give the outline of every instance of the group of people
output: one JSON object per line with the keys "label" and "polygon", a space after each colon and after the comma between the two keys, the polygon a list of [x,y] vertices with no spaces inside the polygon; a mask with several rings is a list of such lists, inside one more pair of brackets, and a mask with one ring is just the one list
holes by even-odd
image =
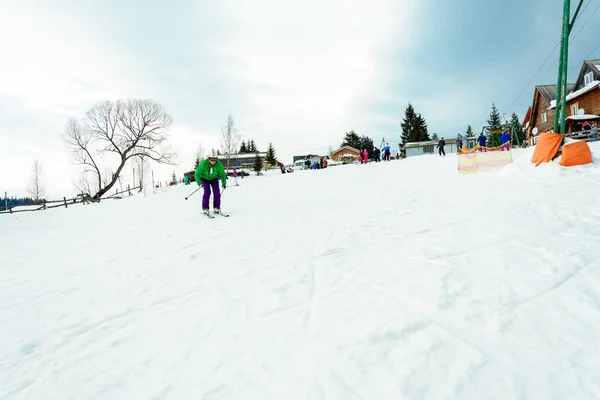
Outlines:
{"label": "group of people", "polygon": [[[512,138],[505,130],[500,137],[501,149],[509,151]],[[438,143],[437,147],[439,156],[446,156],[444,148],[446,144],[443,136]],[[486,147],[486,143],[487,141],[486,136],[481,132],[477,139],[477,143],[479,147]],[[463,147],[463,142],[461,138],[457,138],[455,143],[459,152]]]}
{"label": "group of people", "polygon": [[582,122],[584,123],[578,122],[576,123],[573,129],[573,132],[588,132],[591,134],[592,138],[596,139],[597,137],[597,126],[595,121],[591,123],[587,121]]}
{"label": "group of people", "polygon": [[[504,152],[504,150],[509,151],[512,139],[508,132],[505,131],[501,134],[500,139],[501,148]],[[486,147],[487,139],[483,132],[478,136],[477,140],[477,144],[481,147]]]}
{"label": "group of people", "polygon": [[[380,162],[382,153],[383,151],[383,161],[390,161],[391,153],[391,149],[388,143],[387,143],[381,150],[375,147],[373,150],[373,158],[375,162]],[[369,159],[369,155],[366,149],[359,152],[358,159],[359,164],[367,164]]]}
{"label": "group of people", "polygon": [[314,160],[311,164],[311,157],[307,156],[305,160],[305,169],[310,169],[314,170],[327,168],[328,164],[327,158],[325,157],[321,157],[318,161]]}

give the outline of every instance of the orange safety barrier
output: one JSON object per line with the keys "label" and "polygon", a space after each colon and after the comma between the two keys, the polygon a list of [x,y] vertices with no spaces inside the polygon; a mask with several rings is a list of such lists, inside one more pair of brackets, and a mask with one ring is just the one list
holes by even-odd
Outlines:
{"label": "orange safety barrier", "polygon": [[550,162],[554,157],[557,153],[561,145],[563,139],[563,135],[552,132],[545,132],[541,133],[538,141],[535,147],[534,153],[531,161],[538,166],[543,162]]}
{"label": "orange safety barrier", "polygon": [[559,163],[563,166],[573,166],[589,164],[593,162],[592,158],[592,154],[590,149],[587,143],[583,141],[576,141],[563,146],[561,162]]}

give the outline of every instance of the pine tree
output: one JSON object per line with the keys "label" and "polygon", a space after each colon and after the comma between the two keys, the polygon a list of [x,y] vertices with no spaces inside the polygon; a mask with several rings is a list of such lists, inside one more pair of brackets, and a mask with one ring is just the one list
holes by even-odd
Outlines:
{"label": "pine tree", "polygon": [[359,150],[362,150],[362,143],[361,138],[354,130],[350,130],[352,131],[346,133],[342,143],[341,147],[345,146],[349,146]]}
{"label": "pine tree", "polygon": [[239,152],[240,154],[244,154],[248,152],[245,141],[242,141]]}
{"label": "pine tree", "polygon": [[177,177],[175,171],[173,171],[172,178],[172,182],[177,182]]}
{"label": "pine tree", "polygon": [[200,162],[200,158],[197,158],[195,162],[194,169],[194,170],[197,169],[201,161]]}
{"label": "pine tree", "polygon": [[260,175],[263,167],[263,161],[259,155],[257,153],[256,156],[254,160],[253,169],[256,173],[258,175]]}
{"label": "pine tree", "polygon": [[499,112],[495,104],[494,102],[492,105],[489,118],[487,121],[488,124],[493,127],[499,126],[501,125],[501,121]]}
{"label": "pine tree", "polygon": [[417,141],[427,141],[431,140],[428,133],[428,129],[426,121],[424,118],[421,114],[419,114],[417,120],[417,130],[418,134]]}
{"label": "pine tree", "polygon": [[472,125],[468,125],[466,132],[466,136],[467,138],[472,137],[474,136],[471,126]]}
{"label": "pine tree", "polygon": [[439,140],[437,133],[434,133],[431,138],[432,140],[437,141]]}
{"label": "pine tree", "polygon": [[258,151],[256,147],[255,143],[253,139],[252,139],[248,142],[248,146],[247,149],[248,153],[254,153],[258,152]]}
{"label": "pine tree", "polygon": [[360,149],[366,149],[370,158],[373,157],[373,150],[374,146],[373,141],[372,139],[364,135],[362,135],[360,141]]}
{"label": "pine tree", "polygon": [[276,153],[275,155],[275,150],[271,142],[269,142],[269,146],[265,157],[265,161],[272,166],[274,166],[277,164]]}
{"label": "pine tree", "polygon": [[418,142],[431,140],[429,136],[427,124],[425,118],[420,114],[416,114],[413,106],[409,103],[405,111],[405,116],[401,124],[402,132],[402,145],[403,145],[409,142]]}
{"label": "pine tree", "polygon": [[215,157],[217,156],[217,152],[213,147],[212,152],[212,156]]}
{"label": "pine tree", "polygon": [[[518,143],[522,145],[526,138],[526,136],[521,123],[516,113],[514,111],[511,116],[511,119],[510,124],[512,128],[512,132],[516,137],[517,135]],[[512,145],[517,145],[517,140],[513,136],[512,141]]]}
{"label": "pine tree", "polygon": [[416,115],[413,107],[411,103],[409,102],[405,110],[405,116],[402,123],[401,122],[402,133],[401,137],[402,141],[402,145],[405,145],[407,143],[417,141],[413,139],[415,136],[414,132],[416,121]]}

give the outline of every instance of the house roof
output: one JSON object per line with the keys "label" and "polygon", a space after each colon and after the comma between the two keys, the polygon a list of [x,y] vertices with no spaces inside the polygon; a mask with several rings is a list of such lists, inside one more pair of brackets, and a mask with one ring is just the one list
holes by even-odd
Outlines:
{"label": "house roof", "polygon": [[531,118],[532,108],[533,107],[529,106],[525,116],[522,123],[522,127],[526,127],[530,121]]}
{"label": "house roof", "polygon": [[[576,91],[572,92],[571,92],[566,96],[566,100],[567,102],[584,94],[594,89],[600,85],[600,81],[595,80],[591,82],[591,83],[584,87]],[[556,105],[556,100],[552,100],[548,109],[553,109]]]}
{"label": "house roof", "polygon": [[585,60],[582,64],[578,77],[576,81],[576,87],[580,88],[584,85],[582,83],[584,79],[585,72],[587,71],[587,67],[588,67],[598,75],[600,75],[600,60]]}
{"label": "house roof", "polygon": [[[553,100],[556,100],[557,94],[557,85],[555,84],[553,85],[540,85],[536,86],[536,88],[540,93],[545,100],[549,103]],[[575,86],[575,84],[567,84],[567,93],[571,92]]]}
{"label": "house roof", "polygon": [[[431,140],[433,141],[413,142],[407,142],[404,146],[404,148],[408,148],[423,147],[427,146],[438,145],[439,140]],[[456,140],[456,138],[444,138],[445,143],[454,143]]]}
{"label": "house roof", "polygon": [[343,146],[336,150],[332,152],[332,154],[336,154],[343,150],[349,150],[358,153],[361,151],[353,147],[346,145],[347,146]]}

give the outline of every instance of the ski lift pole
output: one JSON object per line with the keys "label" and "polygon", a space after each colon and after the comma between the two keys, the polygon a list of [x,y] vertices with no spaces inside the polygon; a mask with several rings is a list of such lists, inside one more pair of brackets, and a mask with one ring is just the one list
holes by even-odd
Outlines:
{"label": "ski lift pole", "polygon": [[559,64],[556,103],[555,108],[554,131],[561,134],[565,134],[566,102],[567,91],[568,57],[568,46],[569,36],[582,5],[583,0],[580,0],[572,20],[569,23],[570,15],[570,0],[564,0],[564,4],[562,24],[561,45]]}

